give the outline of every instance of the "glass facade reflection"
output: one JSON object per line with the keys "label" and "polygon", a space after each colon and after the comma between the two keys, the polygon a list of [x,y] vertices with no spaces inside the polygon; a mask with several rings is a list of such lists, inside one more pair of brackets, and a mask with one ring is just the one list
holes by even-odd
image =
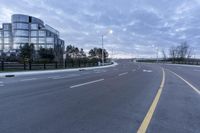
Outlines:
{"label": "glass facade reflection", "polygon": [[12,15],[11,23],[4,23],[2,24],[2,28],[0,28],[0,52],[17,51],[21,45],[23,45],[27,43],[30,44],[34,44],[36,50],[39,50],[40,47],[47,48],[51,48],[60,47],[64,49],[64,41],[60,39],[59,34],[59,32],[50,26],[49,25],[45,25],[43,21],[37,18],[30,16],[18,14],[14,14],[16,15]]}

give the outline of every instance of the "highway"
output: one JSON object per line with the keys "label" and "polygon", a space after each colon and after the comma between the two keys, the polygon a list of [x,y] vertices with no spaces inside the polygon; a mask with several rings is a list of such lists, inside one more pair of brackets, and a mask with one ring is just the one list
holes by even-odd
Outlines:
{"label": "highway", "polygon": [[117,66],[108,68],[71,72],[19,76],[11,78],[0,78],[0,133],[133,133],[137,132],[160,133],[200,133],[200,67],[162,64],[134,63],[127,60],[119,60]]}

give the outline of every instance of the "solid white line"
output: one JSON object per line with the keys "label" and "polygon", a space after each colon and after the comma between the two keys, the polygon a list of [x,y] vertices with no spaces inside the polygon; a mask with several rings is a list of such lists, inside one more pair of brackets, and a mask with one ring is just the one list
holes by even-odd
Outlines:
{"label": "solid white line", "polygon": [[194,71],[200,72],[200,70],[195,69]]}
{"label": "solid white line", "polygon": [[55,77],[51,79],[57,80],[60,79],[69,78],[65,76],[66,77]]}
{"label": "solid white line", "polygon": [[124,72],[126,73],[122,73],[117,76],[122,76],[128,74],[128,72]]}
{"label": "solid white line", "polygon": [[0,84],[4,83],[2,82],[4,81],[0,81]]}
{"label": "solid white line", "polygon": [[[61,76],[59,77],[53,77],[52,79],[56,80],[61,79],[70,78],[70,76]],[[73,77],[73,76],[72,75],[72,77]]]}
{"label": "solid white line", "polygon": [[4,84],[0,84],[0,87],[4,86]]}
{"label": "solid white line", "polygon": [[175,75],[182,80],[187,84],[196,92],[200,95],[200,90],[198,89],[186,80],[174,72],[168,69],[168,71],[169,71]]}
{"label": "solid white line", "polygon": [[105,80],[103,79],[98,79],[100,80],[96,80],[88,82],[75,85],[71,86],[70,87],[70,88],[74,88],[86,85],[98,82]]}
{"label": "solid white line", "polygon": [[52,77],[47,77],[50,79],[57,78],[61,76],[50,76]]}
{"label": "solid white line", "polygon": [[31,81],[39,79],[37,78],[33,78],[29,79],[24,79],[19,81],[25,82],[26,81]]}

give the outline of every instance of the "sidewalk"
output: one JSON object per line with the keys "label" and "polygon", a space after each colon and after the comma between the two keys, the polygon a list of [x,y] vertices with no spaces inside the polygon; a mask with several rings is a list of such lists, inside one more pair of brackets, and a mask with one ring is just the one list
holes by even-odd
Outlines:
{"label": "sidewalk", "polygon": [[112,65],[101,66],[93,67],[74,68],[70,69],[66,69],[52,70],[47,70],[31,71],[15,72],[6,72],[0,73],[0,77],[12,76],[16,76],[29,75],[44,74],[54,73],[63,72],[70,72],[83,70],[87,70],[100,69],[105,68],[114,67],[118,65],[119,64],[115,62],[114,61]]}

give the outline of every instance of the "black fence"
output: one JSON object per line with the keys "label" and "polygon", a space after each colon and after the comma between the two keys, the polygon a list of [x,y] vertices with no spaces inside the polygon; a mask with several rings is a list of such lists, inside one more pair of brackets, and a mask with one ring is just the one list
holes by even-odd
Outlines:
{"label": "black fence", "polygon": [[90,67],[94,66],[98,66],[98,62],[92,62],[76,61],[65,61],[62,63],[53,62],[51,63],[45,63],[29,62],[20,63],[18,62],[9,62],[1,61],[0,67],[0,71],[17,71],[40,70],[45,70],[58,69],[73,68]]}

